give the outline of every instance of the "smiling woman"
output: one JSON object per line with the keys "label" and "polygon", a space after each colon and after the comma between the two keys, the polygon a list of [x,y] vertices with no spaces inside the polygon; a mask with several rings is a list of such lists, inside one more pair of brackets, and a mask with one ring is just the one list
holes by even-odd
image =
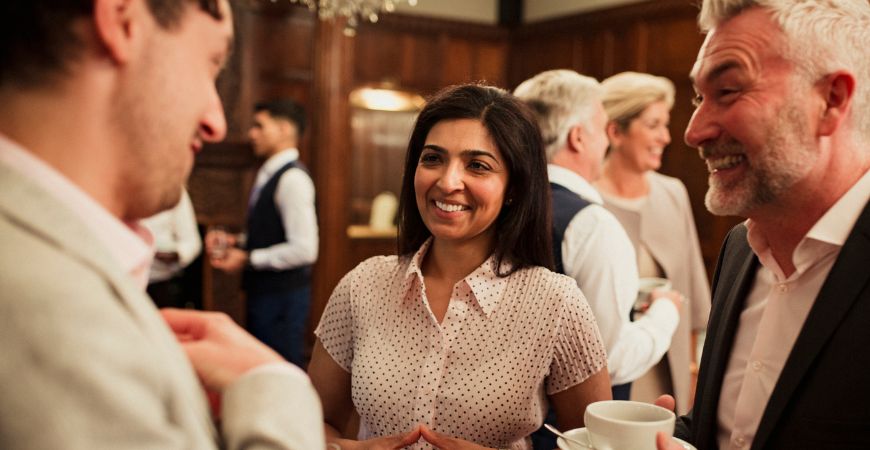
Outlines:
{"label": "smiling woman", "polygon": [[[345,448],[402,447],[417,443],[413,448],[532,448],[528,435],[541,425],[548,402],[552,402],[564,429],[581,427],[584,405],[610,396],[605,354],[591,311],[573,279],[552,273],[549,197],[542,140],[533,115],[512,95],[495,87],[464,85],[445,89],[430,100],[419,115],[408,145],[401,196],[398,256],[370,258],[345,276],[333,293],[316,333],[318,338],[308,370],[324,408],[328,440]],[[358,436],[342,436],[353,410],[361,417]]]}
{"label": "smiling woman", "polygon": [[671,141],[668,126],[674,99],[674,85],[667,78],[633,72],[623,72],[601,82],[605,92],[603,103],[610,120],[608,127],[610,147],[601,178],[596,184],[605,201],[605,207],[613,213],[627,232],[635,247],[640,277],[668,278],[674,289],[692,301],[684,302],[680,310],[680,321],[665,358],[632,385],[631,399],[653,402],[661,393],[675,396],[678,413],[687,413],[691,401],[692,369],[697,361],[695,338],[705,330],[710,307],[710,292],[687,190],[681,180],[658,173],[665,148]]}
{"label": "smiling woman", "polygon": [[433,127],[428,136],[415,173],[414,184],[417,208],[426,227],[438,241],[455,245],[477,241],[482,255],[487,256],[495,236],[495,230],[492,226],[505,203],[504,196],[508,183],[508,172],[501,154],[480,121],[473,119],[459,119],[441,121]]}

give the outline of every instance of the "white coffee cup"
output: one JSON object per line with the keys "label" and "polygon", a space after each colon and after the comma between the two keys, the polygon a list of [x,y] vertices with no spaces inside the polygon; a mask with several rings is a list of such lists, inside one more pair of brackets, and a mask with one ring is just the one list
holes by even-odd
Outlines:
{"label": "white coffee cup", "polygon": [[633,313],[644,313],[649,307],[652,300],[650,296],[654,289],[672,290],[672,285],[669,279],[654,277],[645,277],[639,279],[638,288],[638,292],[633,309]]}
{"label": "white coffee cup", "polygon": [[588,432],[591,447],[597,450],[656,450],[656,436],[658,432],[663,432],[670,436],[674,435],[675,417],[674,413],[664,408],[648,403],[630,401],[608,400],[593,403],[588,406],[584,414],[585,425]]}

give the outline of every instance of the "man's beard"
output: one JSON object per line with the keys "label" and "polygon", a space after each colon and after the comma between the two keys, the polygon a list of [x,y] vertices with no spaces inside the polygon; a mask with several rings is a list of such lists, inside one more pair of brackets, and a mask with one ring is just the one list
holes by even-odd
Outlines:
{"label": "man's beard", "polygon": [[762,147],[750,157],[741,143],[731,139],[702,148],[701,157],[742,154],[746,159],[742,163],[745,171],[740,178],[733,180],[721,180],[711,175],[709,179],[709,187],[705,199],[705,205],[710,212],[717,215],[730,215],[747,217],[753,210],[776,201],[800,180],[807,175],[817,161],[818,155],[812,137],[806,132],[808,128],[804,116],[795,101],[788,101],[774,120],[767,138]]}

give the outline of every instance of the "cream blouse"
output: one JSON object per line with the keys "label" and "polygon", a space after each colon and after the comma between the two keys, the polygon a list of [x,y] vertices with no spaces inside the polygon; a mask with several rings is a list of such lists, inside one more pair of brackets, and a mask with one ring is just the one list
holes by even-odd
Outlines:
{"label": "cream blouse", "polygon": [[[455,286],[443,322],[438,324],[427,303],[420,266],[431,239],[412,257],[382,256],[368,259],[346,275],[335,289],[315,333],[333,359],[352,375],[352,398],[360,418],[359,439],[405,433],[420,422],[441,433],[491,447],[521,449],[532,448],[528,435],[541,426],[547,407],[546,397],[581,383],[606,366],[606,356],[591,310],[573,279],[539,267],[522,269],[507,277],[498,277],[494,270],[495,260],[493,256]],[[410,448],[421,449],[433,448],[422,439]]]}

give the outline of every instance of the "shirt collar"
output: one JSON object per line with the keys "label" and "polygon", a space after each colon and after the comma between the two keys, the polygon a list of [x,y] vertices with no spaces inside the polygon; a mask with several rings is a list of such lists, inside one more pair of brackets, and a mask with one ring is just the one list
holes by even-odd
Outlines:
{"label": "shirt collar", "polygon": [[600,205],[604,203],[600,193],[584,178],[578,174],[566,168],[553,164],[547,164],[549,182],[561,185],[588,201]]}
{"label": "shirt collar", "polygon": [[89,195],[56,169],[5,136],[0,135],[0,161],[26,176],[56,199],[66,204],[105,247],[111,256],[119,263],[122,270],[127,273],[144,289],[148,278],[148,272],[153,256],[153,240],[149,232],[137,222],[123,222],[113,215]]}
{"label": "shirt collar", "polygon": [[[870,171],[868,171],[842,196],[837,200],[811,228],[801,240],[796,247],[792,257],[797,273],[802,273],[816,261],[820,255],[831,251],[835,251],[843,246],[860,214],[870,200]],[[765,266],[770,268],[773,260],[769,252],[768,241],[755,229],[755,224],[751,219],[747,219],[746,224],[748,231],[747,237],[749,245]]]}
{"label": "shirt collar", "polygon": [[[499,277],[495,271],[496,261],[494,253],[471,273],[461,281],[467,284],[471,291],[473,299],[480,307],[488,318],[495,310],[506,289],[509,277]],[[402,292],[404,292],[406,300],[416,297],[408,294],[410,289],[415,285],[415,279],[419,290],[423,287],[423,277],[421,269],[422,260],[434,239],[430,236],[412,257],[405,272]],[[511,264],[504,262],[501,270],[508,271],[512,268]]]}
{"label": "shirt collar", "polygon": [[870,171],[868,171],[822,216],[810,230],[805,238],[826,242],[839,246],[844,244],[862,211],[870,200]]}
{"label": "shirt collar", "polygon": [[290,162],[296,161],[299,157],[299,153],[297,149],[293,148],[289,148],[280,151],[274,154],[267,159],[263,165],[261,170],[269,174],[273,174]]}

